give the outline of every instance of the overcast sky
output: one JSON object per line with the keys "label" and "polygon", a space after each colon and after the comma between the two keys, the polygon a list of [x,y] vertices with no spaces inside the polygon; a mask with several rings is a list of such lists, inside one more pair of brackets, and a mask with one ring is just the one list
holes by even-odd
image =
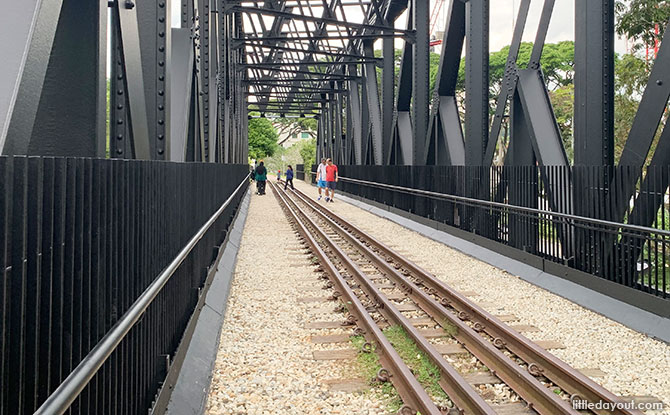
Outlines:
{"label": "overcast sky", "polygon": [[[498,51],[511,42],[513,27],[513,19],[516,19],[520,0],[490,0],[491,5],[490,22],[490,51]],[[546,42],[553,43],[564,40],[574,40],[574,7],[575,1],[588,1],[586,0],[556,0],[552,18]],[[534,41],[544,0],[532,0],[523,41]],[[348,8],[347,12],[349,21],[362,21],[362,13],[356,8]],[[173,1],[172,26],[179,25],[180,2]],[[442,18],[435,31],[443,29],[445,15],[451,0],[444,0],[440,14]],[[626,53],[625,41],[617,40],[615,49],[619,53]],[[396,22],[397,28],[404,28],[406,24],[406,16],[401,15]],[[433,9],[439,0],[430,0]],[[402,43],[398,42],[397,47],[401,47]],[[315,14],[319,14],[319,10],[315,10]]]}

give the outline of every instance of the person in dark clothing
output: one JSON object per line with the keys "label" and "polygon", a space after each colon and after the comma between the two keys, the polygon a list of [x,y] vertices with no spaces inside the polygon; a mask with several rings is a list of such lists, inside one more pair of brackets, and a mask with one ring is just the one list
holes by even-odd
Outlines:
{"label": "person in dark clothing", "polygon": [[257,194],[261,195],[265,195],[265,188],[267,177],[267,171],[262,160],[257,167],[255,173],[255,177],[257,184]]}
{"label": "person in dark clothing", "polygon": [[294,189],[293,182],[294,173],[291,165],[288,165],[287,169],[285,174],[286,174],[285,190],[286,190],[290,182],[290,186],[292,190]]}

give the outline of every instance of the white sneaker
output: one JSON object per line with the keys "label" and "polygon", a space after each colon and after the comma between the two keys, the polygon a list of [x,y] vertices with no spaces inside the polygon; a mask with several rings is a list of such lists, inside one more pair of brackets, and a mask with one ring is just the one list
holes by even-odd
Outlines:
{"label": "white sneaker", "polygon": [[317,199],[317,201],[320,201],[322,197],[320,194]]}

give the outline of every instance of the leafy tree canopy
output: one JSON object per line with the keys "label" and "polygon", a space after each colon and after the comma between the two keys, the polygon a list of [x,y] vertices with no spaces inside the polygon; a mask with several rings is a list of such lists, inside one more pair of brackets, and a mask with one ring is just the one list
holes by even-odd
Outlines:
{"label": "leafy tree canopy", "polygon": [[[545,44],[543,51],[541,63],[547,85],[550,90],[555,90],[567,85],[572,84],[574,72],[574,42],[570,41],[561,41],[563,42]],[[491,53],[489,57],[490,65],[489,72],[491,93],[497,96],[501,86],[509,53],[510,46],[506,46],[499,51]],[[520,47],[517,64],[520,68],[524,68],[528,65],[532,51],[533,46],[533,42],[523,42]],[[465,75],[465,59],[462,59],[459,71],[459,76],[457,86],[457,90],[464,91]]]}
{"label": "leafy tree canopy", "polygon": [[634,50],[638,50],[648,46],[653,46],[657,40],[661,40],[667,24],[670,19],[670,1],[666,0],[617,0],[615,7],[617,18],[617,23],[616,28],[619,35],[624,36],[634,41]]}
{"label": "leafy tree canopy", "polygon": [[306,172],[310,171],[311,167],[315,162],[316,152],[316,139],[311,139],[301,142],[300,145],[299,152],[303,163],[305,167]]}
{"label": "leafy tree canopy", "polygon": [[252,159],[257,159],[271,156],[277,151],[278,145],[277,146],[278,135],[270,120],[263,118],[252,118],[248,123],[249,157]]}

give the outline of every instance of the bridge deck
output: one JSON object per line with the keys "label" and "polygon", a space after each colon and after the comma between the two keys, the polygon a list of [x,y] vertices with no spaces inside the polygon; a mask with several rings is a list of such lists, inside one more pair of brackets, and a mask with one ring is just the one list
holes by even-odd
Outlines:
{"label": "bridge deck", "polygon": [[[331,380],[356,378],[357,364],[354,357],[336,360],[320,360],[314,351],[348,349],[352,346],[349,342],[318,344],[310,337],[321,335],[348,334],[352,330],[308,328],[310,323],[321,321],[342,321],[342,315],[332,312],[335,303],[326,300],[327,295],[297,237],[269,188],[266,196],[253,195],[241,246],[208,402],[208,412],[213,414],[273,412],[280,408],[298,413],[383,413],[383,403],[376,394],[346,394],[329,390]],[[498,316],[572,366],[578,368],[608,389],[621,396],[650,395],[670,403],[670,378],[666,375],[670,362],[670,345],[652,339],[483,262],[336,198],[336,203],[329,203],[328,208],[422,266],[493,314]],[[315,198],[317,190],[298,180],[296,186]]]}

